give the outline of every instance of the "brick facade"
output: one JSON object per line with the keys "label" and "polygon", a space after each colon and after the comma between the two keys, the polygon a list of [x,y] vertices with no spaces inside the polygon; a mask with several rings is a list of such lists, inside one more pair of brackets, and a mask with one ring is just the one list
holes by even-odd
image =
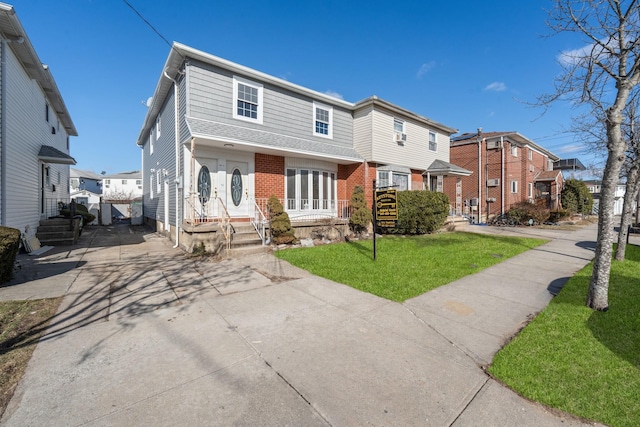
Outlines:
{"label": "brick facade", "polygon": [[273,195],[283,200],[285,196],[284,180],[285,168],[285,161],[284,157],[257,153],[255,155],[255,195],[256,199],[264,198],[268,198]]}
{"label": "brick facade", "polygon": [[[450,149],[450,162],[473,172],[469,177],[445,176],[443,190],[451,200],[451,204],[455,206],[456,196],[456,183],[460,181],[462,188],[462,205],[467,207],[464,212],[476,217],[478,212],[470,208],[472,199],[479,198],[480,221],[486,221],[487,215],[491,216],[508,211],[511,206],[522,201],[541,201],[551,208],[559,208],[559,193],[562,187],[562,173],[549,171],[549,156],[527,144],[527,140],[520,136],[523,141],[514,141],[506,137],[499,139],[500,133],[491,133],[489,137],[485,136],[479,143],[474,135],[465,140],[452,141]],[[536,191],[536,181],[540,187],[546,185],[551,189],[548,196],[543,195],[540,191]],[[487,199],[496,199],[491,203],[487,203]]]}

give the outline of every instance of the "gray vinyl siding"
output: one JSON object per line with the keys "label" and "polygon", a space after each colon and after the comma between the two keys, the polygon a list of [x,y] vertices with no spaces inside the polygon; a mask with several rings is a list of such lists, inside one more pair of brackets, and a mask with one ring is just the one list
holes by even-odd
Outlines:
{"label": "gray vinyl siding", "polygon": [[[28,236],[35,234],[40,217],[40,190],[41,162],[37,159],[41,145],[49,145],[67,154],[67,134],[63,126],[58,124],[58,119],[53,108],[49,108],[49,123],[45,119],[45,111],[46,99],[39,85],[27,76],[11,49],[6,50],[6,86],[3,100],[7,103],[5,120],[6,132],[6,169],[6,218],[2,218],[5,225],[25,231],[25,227],[29,226]],[[69,195],[69,165],[50,164],[50,181],[55,187],[55,193],[51,185],[45,190],[45,199],[68,201]],[[51,126],[56,127],[56,133],[52,135]]]}
{"label": "gray vinyl siding", "polygon": [[314,122],[313,99],[293,92],[283,88],[247,78],[247,80],[263,85],[263,124],[253,123],[233,118],[234,101],[233,96],[233,74],[226,70],[206,64],[194,62],[189,67],[189,93],[187,111],[192,117],[288,136],[307,139],[316,143],[352,147],[352,115],[350,110],[334,105],[330,105],[324,99],[318,103],[333,107],[333,132],[332,139],[314,136]]}
{"label": "gray vinyl siding", "polygon": [[[156,129],[155,124],[152,130],[154,135],[154,147],[153,154],[150,153],[149,134],[146,135],[145,144],[143,150],[143,180],[144,216],[155,219],[161,222],[165,222],[164,202],[165,198],[169,197],[169,223],[175,224],[176,217],[175,194],[176,189],[175,180],[176,176],[175,143],[175,117],[174,112],[175,104],[173,87],[167,96],[160,111],[161,129],[160,137],[156,140]],[[181,121],[180,130],[182,142],[188,138],[188,130],[184,118],[184,114],[181,114]],[[180,105],[184,107],[184,78],[179,84]],[[166,175],[161,172],[161,179],[160,192],[158,192],[157,172],[153,172],[153,178],[151,178],[151,169],[166,171]],[[165,192],[164,181],[169,182],[169,193]],[[151,184],[153,182],[153,199],[150,198]],[[183,174],[181,161],[179,174]],[[184,149],[181,144],[180,149],[181,156]]]}

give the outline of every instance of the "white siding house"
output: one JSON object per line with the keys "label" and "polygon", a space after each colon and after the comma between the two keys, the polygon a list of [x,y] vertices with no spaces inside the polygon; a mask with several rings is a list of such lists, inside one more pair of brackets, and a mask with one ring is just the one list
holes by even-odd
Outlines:
{"label": "white siding house", "polygon": [[0,2],[0,160],[0,224],[18,229],[28,236],[34,235],[40,219],[57,214],[58,202],[69,202],[69,165],[75,164],[75,160],[69,155],[69,136],[77,136],[76,130],[50,71],[39,59],[12,6]]}
{"label": "white siding house", "polygon": [[143,194],[142,175],[140,171],[132,171],[130,172],[125,172],[109,175],[102,176],[102,194],[103,200],[131,201],[141,199]]}

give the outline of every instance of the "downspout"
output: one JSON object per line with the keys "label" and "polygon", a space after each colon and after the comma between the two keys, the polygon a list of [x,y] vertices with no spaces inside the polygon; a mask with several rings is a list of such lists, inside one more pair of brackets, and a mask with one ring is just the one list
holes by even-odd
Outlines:
{"label": "downspout", "polygon": [[502,135],[501,138],[500,146],[501,152],[501,207],[501,215],[504,215],[505,211],[505,188],[506,188],[504,179],[505,175],[505,161],[504,142],[504,138]]}
{"label": "downspout", "polygon": [[1,61],[0,90],[0,103],[1,107],[0,114],[0,211],[1,225],[6,225],[6,212],[7,208],[6,183],[7,170],[6,165],[6,151],[7,153],[6,142],[6,83],[7,78],[6,65],[6,58],[7,40],[3,39],[1,43]]}
{"label": "downspout", "polygon": [[164,73],[165,77],[172,81],[174,86],[174,116],[175,124],[174,122],[175,136],[175,209],[176,213],[175,224],[175,242],[174,249],[179,246],[179,228],[180,208],[179,204],[180,198],[179,199],[180,179],[179,173],[180,159],[180,151],[179,106],[179,90],[177,81],[168,75],[165,69]]}

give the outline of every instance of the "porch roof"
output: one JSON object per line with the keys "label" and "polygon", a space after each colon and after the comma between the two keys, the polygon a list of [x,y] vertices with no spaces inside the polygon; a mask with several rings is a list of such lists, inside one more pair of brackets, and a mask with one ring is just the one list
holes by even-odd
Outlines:
{"label": "porch roof", "polygon": [[339,164],[346,164],[363,162],[364,160],[353,148],[335,144],[330,141],[320,143],[310,140],[265,132],[192,117],[187,117],[186,121],[191,134],[195,138],[207,140],[207,146],[219,148],[232,148],[236,150],[285,156],[294,155],[298,157],[319,158],[332,161]]}
{"label": "porch roof", "polygon": [[75,165],[76,163],[75,159],[67,154],[51,146],[46,145],[42,145],[39,151],[38,158],[40,160],[47,163],[60,164],[71,165]]}
{"label": "porch roof", "polygon": [[441,175],[464,176],[470,176],[473,172],[468,170],[450,163],[449,163],[439,159],[434,160],[427,170],[422,175],[429,174]]}
{"label": "porch roof", "polygon": [[553,181],[557,179],[558,175],[561,175],[561,171],[557,170],[554,170],[550,171],[546,171],[540,172],[540,174],[534,178],[534,182]]}

